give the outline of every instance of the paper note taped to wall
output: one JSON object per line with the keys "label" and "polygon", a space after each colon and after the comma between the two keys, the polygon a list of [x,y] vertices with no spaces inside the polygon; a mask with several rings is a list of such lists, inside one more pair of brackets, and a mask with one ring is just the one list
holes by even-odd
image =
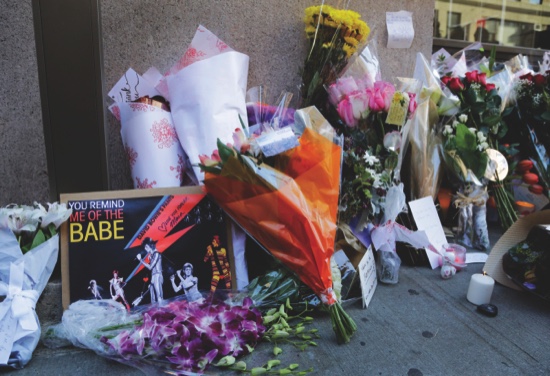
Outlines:
{"label": "paper note taped to wall", "polygon": [[412,12],[404,11],[400,11],[398,12],[386,12],[386,19],[388,34],[388,41],[387,48],[410,48],[414,37],[414,32],[412,16]]}

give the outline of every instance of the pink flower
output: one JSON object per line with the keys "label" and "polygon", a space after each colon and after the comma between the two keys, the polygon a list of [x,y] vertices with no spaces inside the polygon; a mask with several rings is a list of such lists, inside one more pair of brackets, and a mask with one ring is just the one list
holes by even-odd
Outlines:
{"label": "pink flower", "polygon": [[351,77],[343,77],[338,79],[336,83],[337,86],[342,95],[344,95],[348,96],[360,90],[354,78],[350,76]]}
{"label": "pink flower", "polygon": [[332,105],[337,106],[338,103],[341,99],[343,95],[340,90],[337,84],[335,83],[334,83],[330,85],[327,89],[329,97],[329,101]]}
{"label": "pink flower", "polygon": [[242,153],[244,153],[250,150],[250,144],[243,131],[239,128],[237,128],[233,134],[234,147]]}
{"label": "pink flower", "polygon": [[363,91],[374,86],[374,83],[371,77],[367,72],[363,77],[360,78],[355,80],[359,90],[362,91]]}
{"label": "pink flower", "polygon": [[408,112],[409,110],[409,115],[411,118],[417,108],[416,95],[417,94],[412,93],[408,93],[410,99],[409,103]]}
{"label": "pink flower", "polygon": [[206,155],[199,155],[199,157],[200,163],[206,166],[214,166],[221,162],[221,159],[219,155],[218,150],[215,150],[212,155],[213,156],[209,157]]}
{"label": "pink flower", "polygon": [[369,107],[371,111],[376,112],[382,112],[380,111],[388,112],[395,90],[394,86],[388,82],[382,81],[375,81],[373,89],[367,89],[367,93],[369,97]]}
{"label": "pink flower", "polygon": [[344,98],[338,103],[337,110],[338,112],[343,121],[345,122],[347,126],[352,127],[353,127],[357,126],[357,122],[353,115],[353,107],[351,103],[350,102],[349,98]]}
{"label": "pink flower", "polygon": [[368,94],[364,91],[362,92],[358,92],[349,96],[349,101],[351,105],[354,119],[358,120],[362,118],[365,111],[367,111],[369,108],[368,104],[369,102]]}

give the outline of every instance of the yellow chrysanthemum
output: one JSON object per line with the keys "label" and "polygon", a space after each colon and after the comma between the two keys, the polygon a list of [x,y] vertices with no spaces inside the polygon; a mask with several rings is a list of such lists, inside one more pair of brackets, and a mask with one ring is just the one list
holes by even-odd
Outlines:
{"label": "yellow chrysanthemum", "polygon": [[346,57],[348,58],[352,56],[355,53],[356,49],[356,48],[347,44],[344,44],[342,48],[342,50],[346,53]]}
{"label": "yellow chrysanthemum", "polygon": [[351,36],[357,40],[357,43],[351,42],[346,42],[355,45],[366,40],[370,32],[370,29],[366,23],[360,19],[360,14],[351,10],[339,10],[327,5],[322,6],[313,6],[305,9],[305,14],[304,21],[306,25],[306,33],[310,35],[314,34],[319,23],[324,26],[352,31],[355,35],[350,35],[347,31],[345,36]]}

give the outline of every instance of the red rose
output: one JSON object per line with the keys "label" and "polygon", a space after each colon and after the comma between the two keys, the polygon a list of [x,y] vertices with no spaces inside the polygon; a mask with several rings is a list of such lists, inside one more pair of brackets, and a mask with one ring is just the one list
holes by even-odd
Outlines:
{"label": "red rose", "polygon": [[533,75],[530,73],[523,75],[519,77],[521,81],[522,80],[527,80],[531,82],[533,82]]}
{"label": "red rose", "polygon": [[452,77],[454,78],[451,78],[447,84],[447,85],[449,88],[453,93],[457,93],[462,91],[466,88],[465,87],[461,80],[457,77]]}
{"label": "red rose", "polygon": [[477,70],[475,71],[466,72],[465,76],[468,83],[475,83],[479,81],[478,78],[478,72]]}
{"label": "red rose", "polygon": [[546,78],[542,74],[538,74],[533,77],[533,80],[536,86],[544,86],[546,83]]}
{"label": "red rose", "polygon": [[487,92],[489,92],[495,89],[495,87],[496,89],[495,84],[489,83],[485,86]]}
{"label": "red rose", "polygon": [[478,82],[483,85],[487,85],[486,78],[486,73],[480,73],[478,76]]}
{"label": "red rose", "polygon": [[451,79],[451,77],[447,75],[445,77],[444,75],[441,79],[441,82],[445,85],[449,84],[448,83]]}

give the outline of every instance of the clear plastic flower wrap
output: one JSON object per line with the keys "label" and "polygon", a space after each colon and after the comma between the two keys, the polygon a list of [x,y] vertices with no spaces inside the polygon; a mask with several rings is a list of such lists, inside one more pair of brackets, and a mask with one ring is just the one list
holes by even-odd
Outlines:
{"label": "clear plastic flower wrap", "polygon": [[198,301],[188,302],[184,297],[146,306],[128,313],[121,304],[111,300],[80,300],[70,305],[63,315],[61,323],[51,327],[46,331],[43,341],[48,347],[57,347],[65,345],[67,341],[75,346],[93,350],[100,355],[140,369],[148,375],[155,374],[194,375],[198,373],[209,373],[208,368],[211,363],[226,356],[238,358],[251,352],[261,339],[265,329],[260,311],[252,305],[252,300],[248,297],[239,297],[227,290],[219,290],[214,294],[205,295]]}

